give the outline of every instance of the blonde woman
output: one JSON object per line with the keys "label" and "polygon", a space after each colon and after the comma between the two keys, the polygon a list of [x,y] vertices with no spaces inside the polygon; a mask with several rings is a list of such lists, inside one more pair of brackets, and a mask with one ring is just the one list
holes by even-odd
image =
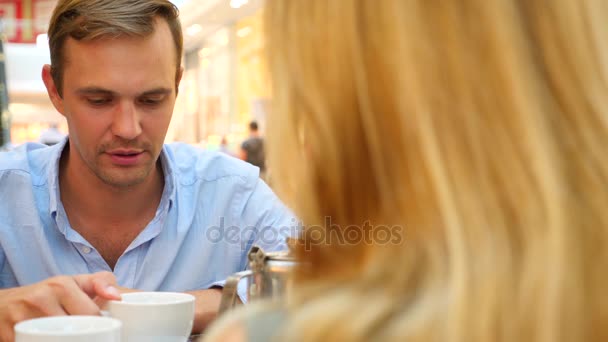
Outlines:
{"label": "blonde woman", "polygon": [[[298,287],[284,308],[264,310],[254,306],[226,316],[209,332],[208,339],[242,340],[363,341],[608,341],[608,156],[608,1],[465,0],[459,1],[417,0],[268,0],[266,10],[270,69],[274,86],[274,110],[268,126],[269,151],[278,190],[307,226],[297,256],[310,266],[296,271]],[[318,227],[353,237],[353,228],[374,239],[324,239]],[[392,232],[390,244],[377,231],[403,227]]]}

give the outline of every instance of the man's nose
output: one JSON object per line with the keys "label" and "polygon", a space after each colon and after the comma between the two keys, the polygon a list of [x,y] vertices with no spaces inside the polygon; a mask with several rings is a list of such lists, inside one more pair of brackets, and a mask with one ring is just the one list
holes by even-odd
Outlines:
{"label": "man's nose", "polygon": [[135,104],[128,101],[122,101],[115,112],[112,127],[112,131],[115,136],[118,136],[126,140],[132,140],[138,137],[142,131],[140,120],[141,120],[139,113]]}

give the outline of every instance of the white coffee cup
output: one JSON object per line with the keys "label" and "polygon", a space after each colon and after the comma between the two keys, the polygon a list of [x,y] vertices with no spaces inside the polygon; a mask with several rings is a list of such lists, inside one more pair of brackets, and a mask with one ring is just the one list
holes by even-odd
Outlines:
{"label": "white coffee cup", "polygon": [[122,324],[119,320],[107,317],[93,316],[57,316],[26,320],[15,325],[15,342],[120,342],[120,331]]}
{"label": "white coffee cup", "polygon": [[189,294],[169,292],[135,292],[122,294],[122,301],[109,301],[107,307],[108,315],[122,321],[122,342],[183,342],[187,341],[193,326],[195,307],[195,297]]}

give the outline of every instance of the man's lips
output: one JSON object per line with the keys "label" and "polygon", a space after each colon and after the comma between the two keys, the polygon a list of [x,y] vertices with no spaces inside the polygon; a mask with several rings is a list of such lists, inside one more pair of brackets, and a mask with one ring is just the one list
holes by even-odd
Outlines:
{"label": "man's lips", "polygon": [[140,148],[117,148],[106,151],[107,155],[108,154],[129,155],[138,154],[143,152],[144,150]]}
{"label": "man's lips", "polygon": [[144,150],[134,149],[115,149],[106,152],[110,157],[113,163],[119,165],[124,166],[128,166],[137,164],[141,159],[144,153]]}
{"label": "man's lips", "polygon": [[124,156],[135,155],[142,153],[143,153],[143,150],[139,149],[113,149],[115,150],[106,151],[107,154],[114,155]]}

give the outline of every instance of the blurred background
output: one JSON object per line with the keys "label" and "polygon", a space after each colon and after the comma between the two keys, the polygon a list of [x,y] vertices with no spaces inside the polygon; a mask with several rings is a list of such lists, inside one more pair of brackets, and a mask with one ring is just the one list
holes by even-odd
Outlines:
{"label": "blurred background", "polygon": [[[253,120],[258,122],[263,133],[268,105],[269,88],[262,60],[263,50],[262,23],[263,0],[173,0],[180,10],[180,16],[184,32],[184,73],[176,106],[166,139],[167,142],[180,141],[197,145],[210,150],[219,150],[223,137],[227,145],[223,147],[236,154],[241,143],[248,135],[248,123]],[[63,134],[67,133],[66,121],[52,107],[40,75],[42,66],[50,62],[46,30],[56,0],[0,0],[0,29],[3,38],[0,54],[0,105],[2,112],[0,119],[0,146],[9,147],[29,141],[38,141],[51,130]]]}

